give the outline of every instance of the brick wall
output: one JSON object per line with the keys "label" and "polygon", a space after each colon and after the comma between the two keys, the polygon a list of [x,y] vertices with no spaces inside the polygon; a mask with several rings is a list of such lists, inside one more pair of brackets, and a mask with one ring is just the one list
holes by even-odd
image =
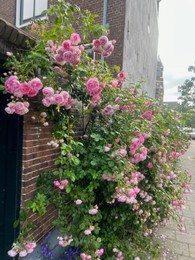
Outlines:
{"label": "brick wall", "polygon": [[[52,140],[52,136],[51,132],[52,126],[45,127],[35,119],[36,120],[32,120],[32,116],[36,115],[37,111],[36,107],[37,101],[35,97],[31,103],[30,101],[30,109],[29,113],[24,116],[23,137],[23,159],[21,197],[21,207],[23,208],[27,200],[32,199],[35,193],[36,185],[36,181],[39,175],[46,171],[52,171],[55,167],[54,163],[57,158],[59,154],[59,149],[53,148],[46,143]],[[49,206],[47,209],[47,213],[41,218],[36,214],[32,213],[29,217],[29,220],[37,224],[38,228],[34,233],[36,240],[40,239],[44,235],[51,229],[52,225],[52,220],[56,217],[57,211],[53,207]]]}

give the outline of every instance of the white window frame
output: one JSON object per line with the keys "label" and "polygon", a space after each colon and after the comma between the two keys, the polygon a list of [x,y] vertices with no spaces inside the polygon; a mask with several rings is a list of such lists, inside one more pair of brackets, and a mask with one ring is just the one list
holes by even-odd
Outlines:
{"label": "white window frame", "polygon": [[[22,14],[23,2],[24,1],[26,0],[17,0],[16,3],[16,26],[20,28],[21,27],[23,27],[29,25],[31,22],[33,18],[33,20],[38,19],[46,19],[46,15],[41,15],[41,14],[37,16],[35,16],[35,9],[36,1],[43,1],[41,0],[33,0],[34,2],[34,4],[33,17],[28,18],[30,19],[23,20]],[[48,0],[46,0],[47,2],[47,9],[48,7]]]}

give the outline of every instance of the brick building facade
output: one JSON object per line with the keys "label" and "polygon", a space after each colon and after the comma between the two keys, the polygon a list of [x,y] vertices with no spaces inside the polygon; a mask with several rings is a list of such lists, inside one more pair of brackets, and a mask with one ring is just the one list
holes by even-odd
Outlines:
{"label": "brick building facade", "polygon": [[[106,23],[109,27],[110,34],[109,38],[117,41],[113,54],[106,61],[111,65],[119,65],[124,69],[130,82],[142,79],[146,81],[143,85],[143,91],[154,97],[155,93],[156,66],[157,54],[158,28],[157,20],[158,18],[158,1],[150,0],[146,1],[140,0],[98,0],[94,1],[78,0],[70,0],[69,2],[80,6],[82,10],[87,9],[99,15],[98,23]],[[5,185],[1,187],[0,194],[2,198],[1,207],[4,210],[3,217],[0,221],[1,226],[6,225],[6,219],[9,214],[13,214],[17,219],[19,211],[24,205],[26,200],[33,198],[37,177],[43,172],[52,170],[59,151],[55,149],[48,149],[47,142],[52,139],[51,131],[51,127],[46,128],[31,118],[36,110],[36,98],[32,101],[30,113],[22,117],[21,129],[12,129],[17,132],[21,139],[19,153],[16,157],[15,168],[9,173],[18,176],[15,182],[12,204],[8,206],[8,197],[10,196],[7,191],[9,184],[8,173],[9,163],[4,165],[5,171],[1,172],[1,176],[5,181]],[[6,59],[5,51],[13,51],[26,48],[25,41],[28,37],[33,45],[34,38],[29,37],[26,33],[15,27],[16,26],[23,28],[23,24],[17,24],[21,21],[18,17],[23,1],[19,0],[0,0],[1,9],[0,10],[0,23],[0,64]],[[37,223],[39,227],[34,234],[37,241],[52,228],[51,223],[56,213],[52,207],[48,207],[47,214],[40,219],[35,213],[30,216],[30,220]],[[4,252],[10,248],[10,244],[17,235],[11,230],[8,241],[2,240],[4,251],[0,252],[1,259],[7,259]],[[10,116],[5,114],[4,110],[0,110],[0,122],[2,114],[5,118],[6,122]],[[15,197],[19,197],[19,208],[14,205]],[[5,124],[0,125],[0,134],[3,134]],[[22,158],[21,166],[21,170],[19,169],[18,158]],[[48,0],[43,0],[44,5],[39,7],[41,11]],[[0,72],[2,77],[3,70],[0,66]],[[4,237],[3,232],[0,236]],[[22,16],[27,20],[29,18]]]}

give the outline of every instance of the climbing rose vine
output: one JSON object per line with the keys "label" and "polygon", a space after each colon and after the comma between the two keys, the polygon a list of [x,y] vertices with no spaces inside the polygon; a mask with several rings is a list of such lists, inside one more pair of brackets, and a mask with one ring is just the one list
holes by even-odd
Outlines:
{"label": "climbing rose vine", "polygon": [[[58,245],[65,248],[71,246],[76,249],[78,259],[116,259],[121,260],[142,259],[147,256],[157,257],[158,245],[154,238],[158,226],[172,216],[176,216],[179,209],[183,207],[185,200],[185,195],[190,192],[190,174],[181,168],[178,163],[178,158],[188,149],[188,141],[185,135],[180,130],[179,115],[159,106],[157,102],[149,97],[139,94],[141,85],[129,83],[129,87],[123,87],[123,82],[128,83],[128,75],[123,70],[115,66],[110,69],[106,62],[92,59],[89,54],[92,49],[97,54],[108,58],[114,51],[115,40],[109,40],[107,30],[94,22],[95,17],[87,11],[83,14],[78,7],[59,1],[58,5],[51,6],[48,12],[48,17],[55,17],[52,28],[48,21],[43,21],[44,24],[33,24],[32,29],[39,33],[39,39],[34,47],[18,56],[10,54],[7,63],[8,67],[13,69],[3,79],[5,92],[10,93],[10,101],[5,109],[6,113],[23,115],[27,114],[31,108],[31,97],[37,98],[39,105],[34,117],[38,116],[46,127],[49,121],[53,121],[53,139],[48,144],[48,148],[60,148],[60,154],[56,162],[56,169],[52,172],[42,173],[37,181],[37,189],[34,199],[26,204],[26,217],[19,220],[21,232],[8,254],[12,257],[18,255],[23,257],[32,252],[36,245],[30,237],[35,227],[28,224],[28,215],[32,209],[40,215],[46,214],[48,204],[53,204],[58,210],[58,215],[53,224],[60,229],[60,236],[56,238]],[[79,138],[74,138],[74,123],[71,108],[77,111],[75,122],[79,121],[84,112],[85,123]],[[78,34],[73,25],[80,29]]]}

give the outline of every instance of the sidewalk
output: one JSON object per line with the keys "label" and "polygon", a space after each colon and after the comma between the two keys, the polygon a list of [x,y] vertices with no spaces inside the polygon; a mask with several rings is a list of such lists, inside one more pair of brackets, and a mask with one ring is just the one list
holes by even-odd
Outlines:
{"label": "sidewalk", "polygon": [[167,255],[160,259],[166,260],[172,259],[175,260],[195,260],[195,141],[192,141],[190,148],[187,152],[182,159],[182,168],[192,171],[192,182],[191,187],[192,193],[187,196],[187,200],[185,206],[185,210],[184,208],[181,215],[185,218],[184,225],[187,231],[183,232],[179,231],[177,224],[173,221],[165,227],[160,230],[160,234],[162,234],[162,245],[167,250]]}

